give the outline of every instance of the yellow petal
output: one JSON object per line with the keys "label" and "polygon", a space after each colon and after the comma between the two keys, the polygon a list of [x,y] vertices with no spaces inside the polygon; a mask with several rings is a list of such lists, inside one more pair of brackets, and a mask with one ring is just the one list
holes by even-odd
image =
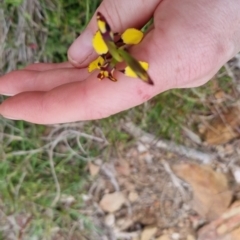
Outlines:
{"label": "yellow petal", "polygon": [[108,72],[106,71],[101,71],[101,73],[103,77],[104,78],[108,77]]}
{"label": "yellow petal", "polygon": [[[138,78],[137,74],[128,66],[127,66],[124,71],[124,74],[129,77],[133,77]],[[143,69],[147,71],[149,66],[150,65],[146,62],[139,61],[140,65],[144,68]]]}
{"label": "yellow petal", "polygon": [[104,60],[100,55],[99,57],[89,64],[88,68],[88,72],[91,72],[95,70],[96,69],[100,69],[100,66],[102,66],[104,62]]}
{"label": "yellow petal", "polygon": [[106,54],[108,52],[108,48],[104,41],[102,36],[100,32],[101,31],[97,31],[93,38],[93,42],[92,43],[95,50],[99,55]]}
{"label": "yellow petal", "polygon": [[143,32],[137,29],[133,28],[130,28],[126,30],[121,36],[122,39],[125,44],[137,44],[142,40],[143,36]]}
{"label": "yellow petal", "polygon": [[105,33],[107,31],[106,28],[106,22],[103,21],[103,20],[99,20],[97,21],[99,30],[103,33]]}

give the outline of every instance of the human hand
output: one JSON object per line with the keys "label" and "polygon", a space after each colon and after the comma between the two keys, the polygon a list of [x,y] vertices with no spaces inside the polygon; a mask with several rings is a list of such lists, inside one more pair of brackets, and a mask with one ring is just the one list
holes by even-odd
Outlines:
{"label": "human hand", "polygon": [[239,12],[240,2],[232,0],[227,1],[221,0],[201,0],[197,1],[187,0],[173,0],[169,1],[153,0],[146,1],[134,0],[130,1],[126,0],[104,0],[98,10],[104,14],[111,26],[114,32],[121,32],[130,27],[142,27],[154,14],[154,26],[146,35],[141,43],[131,48],[131,52],[137,59],[148,62],[150,67],[148,72],[155,84],[153,87],[139,80],[130,78],[116,72],[117,84],[106,79],[100,82],[96,79],[97,73],[87,74],[87,64],[96,57],[91,44],[92,38],[97,29],[95,15],[84,32],[73,44],[68,52],[70,62],[79,68],[74,68],[70,63],[54,64],[33,64],[23,70],[11,72],[0,78],[0,94],[13,96],[2,103],[0,107],[0,114],[10,119],[20,119],[36,123],[47,124],[104,118],[116,113],[140,104],[158,94],[172,88],[195,87],[203,84],[207,81],[218,71],[220,67],[240,50],[240,16]]}

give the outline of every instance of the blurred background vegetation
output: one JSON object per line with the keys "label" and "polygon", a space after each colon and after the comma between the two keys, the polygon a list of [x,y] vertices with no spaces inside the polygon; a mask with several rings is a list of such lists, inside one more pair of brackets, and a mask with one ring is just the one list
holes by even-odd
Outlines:
{"label": "blurred background vegetation", "polygon": [[[189,113],[197,112],[203,115],[208,113],[209,109],[208,105],[204,104],[216,89],[216,81],[211,81],[204,87],[192,90],[171,90],[156,97],[143,105],[104,120],[47,126],[36,125],[21,121],[15,121],[0,119],[0,209],[0,239],[7,239],[6,234],[12,235],[17,239],[50,239],[59,228],[65,239],[71,239],[71,234],[83,236],[84,232],[93,231],[94,227],[81,211],[82,202],[87,182],[91,180],[86,170],[87,162],[97,158],[107,161],[114,152],[132,142],[133,138],[121,129],[122,122],[130,120],[146,131],[153,133],[158,137],[180,142],[182,141],[181,133],[183,124],[193,124],[188,118]],[[101,1],[99,0],[5,0],[0,2],[0,75],[37,61],[46,62],[61,62],[67,60],[66,52],[71,43],[83,30]],[[217,83],[217,88],[228,88],[231,83],[230,78],[222,74],[224,81]],[[21,230],[18,225],[22,226]]]}

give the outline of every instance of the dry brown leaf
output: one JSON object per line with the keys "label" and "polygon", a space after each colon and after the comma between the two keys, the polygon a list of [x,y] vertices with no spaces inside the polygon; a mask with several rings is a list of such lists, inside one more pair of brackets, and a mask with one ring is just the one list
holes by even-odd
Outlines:
{"label": "dry brown leaf", "polygon": [[235,229],[232,233],[231,231],[230,238],[232,240],[239,240],[240,238],[240,228],[237,228],[239,229]]}
{"label": "dry brown leaf", "polygon": [[223,113],[222,116],[218,116],[215,118],[210,122],[210,126],[206,129],[204,136],[205,141],[209,144],[212,145],[217,145],[226,143],[235,138],[239,136],[240,136],[240,132],[236,129],[239,129],[240,123],[240,112],[238,107],[231,107],[227,113]]}
{"label": "dry brown leaf", "polygon": [[229,188],[227,179],[225,175],[221,173],[215,171],[208,166],[193,164],[180,164],[174,166],[173,169],[176,174],[190,184],[192,188],[193,192],[193,198],[192,205],[194,210],[201,216],[210,220],[214,219],[220,216],[228,207],[232,199],[232,192]]}
{"label": "dry brown leaf", "polygon": [[95,176],[98,174],[100,170],[100,166],[98,166],[90,162],[89,162],[88,166],[90,174],[90,175],[94,177]]}
{"label": "dry brown leaf", "polygon": [[240,238],[240,200],[232,205],[230,209],[229,209],[217,219],[209,224],[200,229],[198,233],[198,240],[239,240]]}
{"label": "dry brown leaf", "polygon": [[225,99],[226,97],[225,92],[223,90],[219,89],[219,90],[215,92],[214,96],[216,99],[221,101]]}
{"label": "dry brown leaf", "polygon": [[122,160],[115,163],[115,168],[117,172],[119,175],[128,176],[130,175],[131,171],[130,167],[128,162],[124,160]]}

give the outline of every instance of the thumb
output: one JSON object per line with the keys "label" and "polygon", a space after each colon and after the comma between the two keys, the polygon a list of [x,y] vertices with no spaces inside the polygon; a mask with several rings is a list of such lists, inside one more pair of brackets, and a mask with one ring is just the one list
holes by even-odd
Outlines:
{"label": "thumb", "polygon": [[[162,0],[150,0],[146,1],[142,0],[103,0],[103,1],[97,10],[101,12],[106,18],[114,32],[122,32],[126,29],[130,27],[134,27],[138,28],[143,26],[152,16],[157,6]],[[83,32],[73,43],[70,47],[68,51],[68,56],[69,60],[74,66],[78,67],[82,67],[87,65],[92,59],[96,57],[92,45],[92,39],[97,29],[96,15],[94,14],[93,18],[92,18],[87,27]]]}

